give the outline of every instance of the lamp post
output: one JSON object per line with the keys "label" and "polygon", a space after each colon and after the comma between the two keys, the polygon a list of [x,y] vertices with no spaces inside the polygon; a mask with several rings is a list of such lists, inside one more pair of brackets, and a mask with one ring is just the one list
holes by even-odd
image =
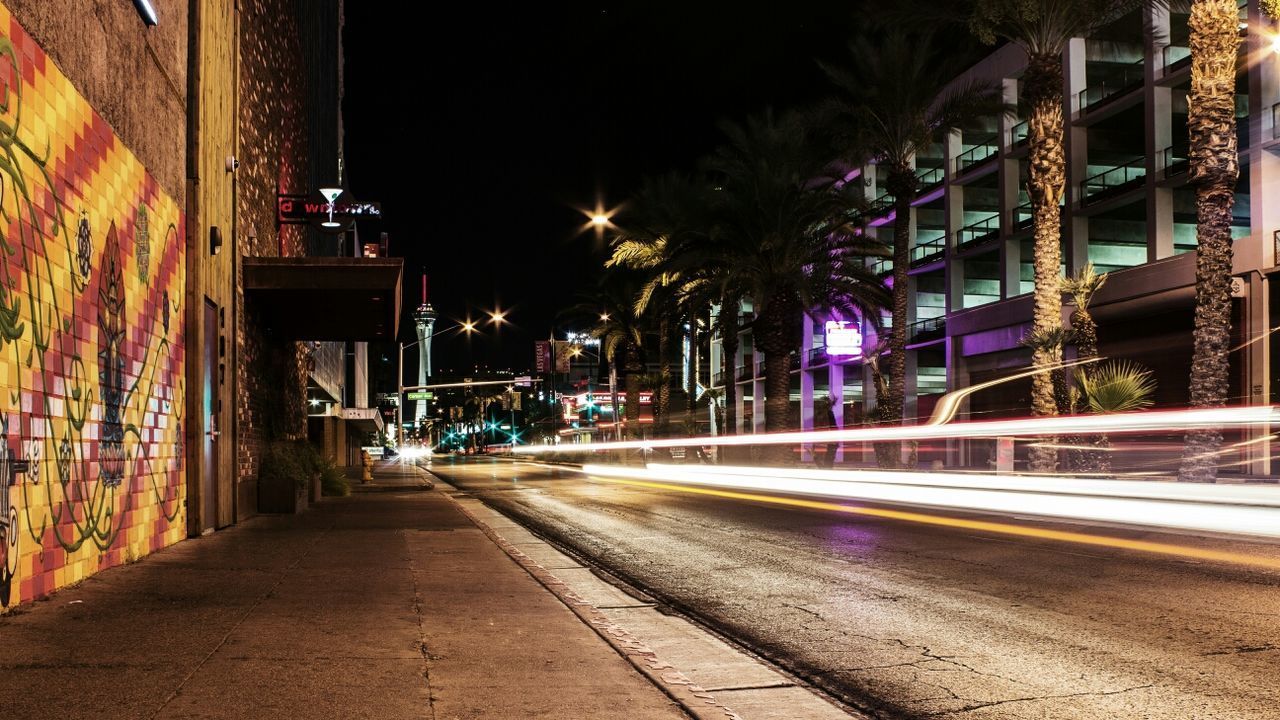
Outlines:
{"label": "lamp post", "polygon": [[[406,349],[420,345],[421,340],[408,343],[399,343],[398,369],[397,382],[398,389],[397,402],[397,440],[402,443],[404,434],[403,411],[405,386],[403,380],[403,354]],[[469,336],[476,331],[476,324],[471,321],[465,321],[458,324],[442,330],[441,332],[459,330]]]}

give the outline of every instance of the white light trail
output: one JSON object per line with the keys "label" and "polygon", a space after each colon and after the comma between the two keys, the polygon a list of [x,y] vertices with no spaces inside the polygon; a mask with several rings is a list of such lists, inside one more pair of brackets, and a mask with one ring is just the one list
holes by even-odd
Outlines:
{"label": "white light trail", "polygon": [[1060,477],[1015,477],[883,471],[828,471],[804,469],[651,465],[645,468],[589,465],[582,467],[583,474],[661,483],[904,505],[923,506],[1008,515],[1024,515],[1151,527],[1184,531],[1272,537],[1280,537],[1280,486],[1207,485],[1153,482],[1082,480]]}
{"label": "white light trail", "polygon": [[1205,427],[1236,428],[1280,424],[1280,414],[1271,406],[1242,407],[1156,411],[1100,415],[1084,415],[930,425],[879,426],[851,429],[657,439],[560,445],[531,445],[517,448],[516,452],[525,454],[667,448],[671,447],[765,445],[804,443],[868,442],[906,440],[935,440],[963,438],[1025,437],[1153,432],[1176,432]]}

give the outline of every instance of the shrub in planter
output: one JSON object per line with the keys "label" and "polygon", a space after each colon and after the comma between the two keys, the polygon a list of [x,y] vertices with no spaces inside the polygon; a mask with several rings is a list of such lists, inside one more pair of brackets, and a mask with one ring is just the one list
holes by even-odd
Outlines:
{"label": "shrub in planter", "polygon": [[326,458],[321,460],[320,481],[322,496],[338,496],[342,497],[350,495],[350,483],[344,472],[331,460]]}
{"label": "shrub in planter", "polygon": [[319,474],[321,459],[319,454],[309,442],[304,441],[278,441],[269,443],[264,449],[259,470],[258,486],[259,490],[259,511],[266,513],[294,513],[306,507],[310,487]]}

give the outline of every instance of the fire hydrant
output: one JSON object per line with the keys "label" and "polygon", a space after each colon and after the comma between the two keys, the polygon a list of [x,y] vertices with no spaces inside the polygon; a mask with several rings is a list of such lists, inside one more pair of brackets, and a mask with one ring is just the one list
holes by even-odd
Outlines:
{"label": "fire hydrant", "polygon": [[361,451],[363,470],[362,483],[371,483],[373,478],[372,474],[373,462],[372,457],[368,451],[364,450]]}

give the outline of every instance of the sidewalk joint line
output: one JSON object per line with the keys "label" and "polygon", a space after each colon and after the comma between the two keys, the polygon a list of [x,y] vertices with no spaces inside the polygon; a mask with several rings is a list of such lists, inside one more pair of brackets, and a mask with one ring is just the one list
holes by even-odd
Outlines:
{"label": "sidewalk joint line", "polygon": [[311,554],[322,538],[330,532],[334,526],[330,525],[322,530],[302,553],[281,573],[276,581],[256,599],[210,651],[186,675],[178,685],[164,700],[149,717],[153,720],[158,716],[170,702],[177,697],[188,683],[226,643],[230,637],[265,600],[270,597],[296,567]]}

